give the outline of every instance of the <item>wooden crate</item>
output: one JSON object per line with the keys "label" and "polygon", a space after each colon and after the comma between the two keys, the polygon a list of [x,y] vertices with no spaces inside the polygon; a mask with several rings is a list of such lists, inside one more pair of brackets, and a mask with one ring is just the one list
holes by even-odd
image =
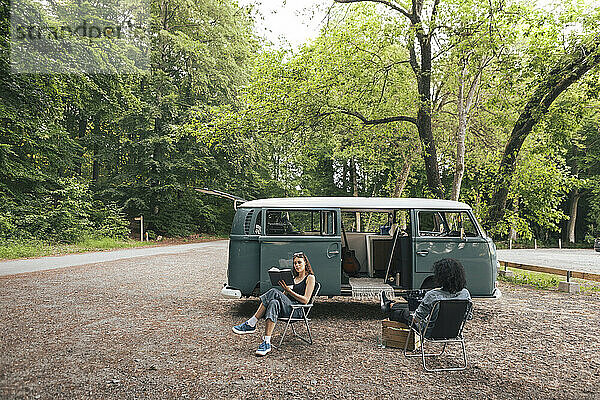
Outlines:
{"label": "wooden crate", "polygon": [[387,347],[398,348],[404,348],[407,335],[410,335],[407,350],[412,351],[420,346],[419,336],[410,331],[407,325],[402,323],[386,319],[382,321],[382,344]]}

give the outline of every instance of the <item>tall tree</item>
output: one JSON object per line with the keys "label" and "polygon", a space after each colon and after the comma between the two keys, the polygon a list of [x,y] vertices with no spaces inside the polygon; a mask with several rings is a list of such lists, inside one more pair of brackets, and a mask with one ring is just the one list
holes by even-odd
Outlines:
{"label": "tall tree", "polygon": [[162,0],[152,3],[152,21],[153,39],[149,74],[142,75],[134,90],[138,103],[122,116],[120,126],[127,135],[122,147],[127,156],[103,193],[122,204],[130,215],[143,213],[152,230],[171,235],[187,235],[203,224],[211,230],[216,226],[215,214],[197,195],[193,186],[208,186],[222,188],[227,180],[230,150],[225,142],[214,144],[214,139],[203,137],[197,130],[198,126],[209,119],[212,107],[235,104],[238,90],[247,80],[247,71],[255,43],[247,10],[237,7],[233,1],[215,1],[191,2],[184,0]]}
{"label": "tall tree", "polygon": [[503,154],[496,181],[495,190],[492,197],[492,205],[489,212],[489,222],[500,220],[504,217],[509,188],[516,169],[519,152],[525,140],[533,128],[547,111],[557,97],[583,76],[587,72],[600,63],[600,36],[593,34],[580,43],[573,44],[538,81],[532,94],[524,107],[513,128]]}
{"label": "tall tree", "polygon": [[422,146],[422,152],[429,188],[435,197],[444,198],[444,191],[440,177],[436,145],[432,129],[432,87],[431,83],[432,75],[432,40],[437,27],[436,22],[437,8],[440,0],[434,0],[429,7],[424,7],[425,0],[412,0],[410,8],[405,8],[395,1],[379,0],[333,0],[338,3],[356,3],[369,2],[382,4],[408,19],[409,23],[408,40],[409,62],[417,82],[418,102],[416,117],[400,115],[371,119],[354,110],[346,110],[345,112],[358,118],[366,125],[373,125],[394,122],[409,122],[416,126]]}

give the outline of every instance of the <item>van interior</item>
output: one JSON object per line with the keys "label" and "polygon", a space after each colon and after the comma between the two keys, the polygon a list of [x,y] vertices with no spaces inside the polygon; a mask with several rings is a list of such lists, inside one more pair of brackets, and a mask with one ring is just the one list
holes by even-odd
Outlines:
{"label": "van interior", "polygon": [[[342,276],[342,292],[351,290],[354,295],[361,293],[369,295],[378,294],[382,290],[410,288],[412,283],[412,262],[411,223],[409,210],[355,210],[341,209],[342,232],[336,232],[335,211],[303,210],[272,210],[267,212],[265,232],[268,235],[340,235],[342,239],[342,261],[340,265]],[[357,271],[350,273],[344,271],[344,261],[351,250],[359,265]],[[253,231],[257,234],[262,233],[260,211],[256,219],[257,223]]]}
{"label": "van interior", "polygon": [[[412,270],[411,258],[410,214],[407,210],[383,211],[364,211],[342,210],[342,248],[353,251],[360,266],[357,273],[349,274],[343,271],[342,278],[342,285],[349,284],[351,278],[374,278],[397,287],[410,287],[412,278],[411,274]],[[346,250],[342,251],[342,255],[347,254]]]}

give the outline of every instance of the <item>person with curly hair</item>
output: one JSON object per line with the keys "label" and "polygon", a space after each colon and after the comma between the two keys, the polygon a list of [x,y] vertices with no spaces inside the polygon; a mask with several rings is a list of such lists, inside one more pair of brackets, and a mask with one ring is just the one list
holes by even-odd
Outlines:
{"label": "person with curly hair", "polygon": [[[260,296],[261,303],[253,316],[248,320],[232,328],[233,332],[237,334],[255,333],[257,321],[264,316],[266,320],[265,335],[262,342],[256,351],[256,356],[263,356],[271,351],[271,337],[277,321],[279,317],[287,317],[291,315],[292,311],[291,304],[307,304],[311,299],[316,283],[315,276],[307,256],[302,252],[293,253],[293,266],[294,284],[290,287],[283,281],[278,282],[284,291],[272,288]],[[294,317],[301,317],[295,313],[303,312],[298,308],[295,312]]]}
{"label": "person with curly hair", "polygon": [[[434,303],[440,300],[455,299],[460,300],[471,299],[470,293],[466,287],[466,282],[464,268],[460,262],[454,259],[448,258],[436,261],[433,265],[434,279],[440,288],[433,289],[427,292],[414,313],[415,321],[421,329],[426,318],[430,313]],[[389,315],[390,320],[401,322],[410,325],[413,319],[413,314],[402,304],[394,303],[386,298],[385,293],[381,292],[381,308],[383,312]],[[430,324],[427,334],[431,331],[434,325]],[[467,319],[472,319],[472,311],[470,311]]]}

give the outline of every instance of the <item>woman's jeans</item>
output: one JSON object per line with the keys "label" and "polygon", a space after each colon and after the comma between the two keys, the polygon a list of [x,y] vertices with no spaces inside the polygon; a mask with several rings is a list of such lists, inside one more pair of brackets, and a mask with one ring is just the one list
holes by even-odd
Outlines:
{"label": "woman's jeans", "polygon": [[[299,304],[292,300],[279,290],[275,288],[272,288],[268,291],[259,297],[266,310],[264,318],[269,319],[275,323],[279,317],[286,317],[290,316],[292,309],[291,304]],[[296,310],[293,317],[300,317],[302,310]]]}

